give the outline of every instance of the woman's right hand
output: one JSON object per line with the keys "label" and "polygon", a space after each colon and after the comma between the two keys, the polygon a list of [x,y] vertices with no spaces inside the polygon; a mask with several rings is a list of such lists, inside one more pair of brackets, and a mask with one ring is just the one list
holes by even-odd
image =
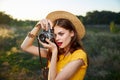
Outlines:
{"label": "woman's right hand", "polygon": [[[45,30],[48,30],[48,24],[49,22],[51,27],[52,26],[52,22],[50,20],[46,19],[43,19],[41,20],[34,26]],[[52,27],[51,28],[52,30]]]}
{"label": "woman's right hand", "polygon": [[[21,49],[24,51],[31,53],[35,55],[39,55],[38,50],[38,46],[37,48],[34,44],[33,46],[33,43],[36,37],[36,34],[37,36],[40,29],[44,29],[47,30],[48,21],[49,23],[50,21],[46,19],[43,19],[38,22],[37,23],[35,26],[29,33],[24,40],[21,45]],[[45,49],[41,49],[41,56],[43,57],[47,57],[47,50]],[[51,26],[51,23],[50,24]],[[46,54],[45,55],[45,53],[46,53]]]}

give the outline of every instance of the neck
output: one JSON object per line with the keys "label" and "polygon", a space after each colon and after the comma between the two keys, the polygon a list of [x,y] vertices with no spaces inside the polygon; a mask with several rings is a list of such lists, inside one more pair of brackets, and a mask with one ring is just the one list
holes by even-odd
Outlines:
{"label": "neck", "polygon": [[70,54],[70,47],[66,47],[68,48],[64,48],[64,56],[66,56],[69,52]]}
{"label": "neck", "polygon": [[70,54],[70,46],[68,46],[64,48],[59,48],[60,52],[60,54],[62,54],[66,56],[69,52]]}

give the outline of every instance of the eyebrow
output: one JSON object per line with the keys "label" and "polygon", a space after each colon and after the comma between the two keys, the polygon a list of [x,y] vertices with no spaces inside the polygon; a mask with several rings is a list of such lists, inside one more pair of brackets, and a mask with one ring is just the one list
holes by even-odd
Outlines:
{"label": "eyebrow", "polygon": [[57,31],[57,35],[59,33],[63,33],[63,31],[59,31],[58,33]]}

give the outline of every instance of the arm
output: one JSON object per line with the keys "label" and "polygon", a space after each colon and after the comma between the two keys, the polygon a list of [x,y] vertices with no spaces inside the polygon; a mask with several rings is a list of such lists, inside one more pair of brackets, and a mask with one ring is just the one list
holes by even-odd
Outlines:
{"label": "arm", "polygon": [[72,75],[74,75],[79,68],[83,65],[84,65],[84,63],[82,59],[79,59],[71,62],[64,67],[61,72],[57,74],[56,66],[57,62],[57,56],[54,52],[53,54],[55,55],[52,55],[51,61],[51,65],[49,71],[49,76],[50,80],[69,80],[70,79]]}
{"label": "arm", "polygon": [[69,80],[74,73],[76,73],[77,70],[83,65],[84,65],[84,63],[82,59],[78,59],[78,60],[73,61],[66,65],[59,74],[58,73],[55,79],[56,80]]}
{"label": "arm", "polygon": [[42,45],[47,48],[52,52],[52,54],[50,62],[49,73],[49,77],[48,75],[49,79],[50,80],[55,80],[57,73],[56,67],[57,61],[58,50],[56,44],[52,42],[48,39],[45,40],[49,43],[48,44],[44,43],[41,42]]}
{"label": "arm", "polygon": [[57,66],[57,57],[58,51],[57,50],[53,52],[52,53],[51,62],[50,62],[49,75],[50,80],[55,80],[55,79],[57,75],[56,64]]}
{"label": "arm", "polygon": [[41,43],[43,46],[50,49],[52,53],[50,64],[49,71],[49,80],[69,80],[70,79],[73,74],[74,76],[74,72],[75,74],[77,70],[83,65],[84,65],[84,61],[82,59],[78,58],[78,59],[73,61],[69,63],[63,68],[61,72],[57,74],[56,66],[57,64],[57,59],[58,51],[56,45],[49,40],[47,38],[46,41],[50,44]]}
{"label": "arm", "polygon": [[[40,22],[38,22],[35,27],[31,30],[30,34],[34,35],[32,36],[34,37],[31,37],[27,35],[25,39],[21,45],[22,50],[30,53],[35,55],[39,55],[38,48],[38,47],[33,45],[34,39],[35,41],[36,36],[39,31],[41,27]],[[46,57],[47,55],[47,50],[42,48],[41,49],[41,55],[42,57]]]}

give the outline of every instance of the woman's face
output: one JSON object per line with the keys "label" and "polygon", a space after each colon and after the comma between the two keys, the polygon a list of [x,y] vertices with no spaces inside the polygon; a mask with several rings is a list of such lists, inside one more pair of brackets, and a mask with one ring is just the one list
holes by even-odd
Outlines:
{"label": "woman's face", "polygon": [[74,36],[74,32],[72,31],[67,30],[59,26],[55,26],[54,28],[55,40],[55,41],[59,47],[60,48],[67,48],[67,47],[71,41],[72,37]]}

